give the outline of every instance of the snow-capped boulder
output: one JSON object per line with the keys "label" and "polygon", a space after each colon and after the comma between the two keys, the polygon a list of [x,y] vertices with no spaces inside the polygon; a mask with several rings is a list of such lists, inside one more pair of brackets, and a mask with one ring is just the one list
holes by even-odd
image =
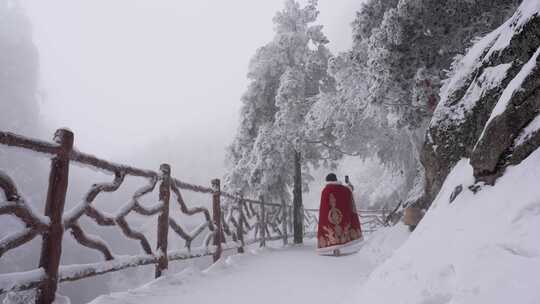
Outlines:
{"label": "snow-capped boulder", "polygon": [[436,109],[428,130],[421,157],[426,170],[426,187],[424,197],[418,202],[424,207],[428,207],[436,196],[450,171],[461,158],[470,158],[476,180],[493,184],[508,165],[519,163],[540,146],[540,135],[537,117],[540,111],[540,2],[536,0],[524,0],[514,15],[506,22],[494,31],[474,43],[465,56],[456,59],[451,69],[450,78],[446,80],[440,93],[440,102]]}

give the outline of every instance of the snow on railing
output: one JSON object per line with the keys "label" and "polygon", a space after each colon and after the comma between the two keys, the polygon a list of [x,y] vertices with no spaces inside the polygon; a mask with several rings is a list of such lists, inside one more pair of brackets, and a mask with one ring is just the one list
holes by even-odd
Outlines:
{"label": "snow on railing", "polygon": [[[264,247],[269,240],[282,240],[286,244],[292,229],[291,206],[266,202],[261,196],[257,201],[221,191],[219,179],[211,180],[211,188],[187,183],[171,177],[171,167],[163,163],[157,172],[114,163],[77,151],[73,146],[73,132],[61,128],[55,134],[55,143],[49,143],[6,132],[0,132],[0,145],[30,150],[52,157],[49,185],[44,216],[33,210],[21,195],[12,179],[0,170],[0,187],[7,201],[0,202],[0,215],[11,215],[21,220],[25,226],[23,230],[9,235],[0,240],[0,258],[5,253],[26,243],[40,235],[43,240],[39,268],[24,272],[0,274],[0,294],[12,291],[21,291],[37,288],[36,303],[50,304],[54,301],[58,283],[66,281],[72,281],[138,266],[156,264],[155,276],[159,277],[168,267],[169,261],[182,260],[212,255],[216,262],[224,251],[236,249],[241,254],[245,246],[257,243]],[[79,165],[114,175],[112,182],[94,184],[74,208],[64,212],[65,199],[68,186],[70,164]],[[119,256],[113,253],[109,244],[99,236],[86,233],[80,222],[84,216],[99,226],[117,227],[126,238],[139,241],[143,255]],[[93,204],[98,196],[119,190],[128,176],[146,179],[146,185],[135,191],[130,200],[112,214],[98,210]],[[60,265],[63,234],[67,230],[81,246],[101,252],[104,261],[90,264],[70,265]],[[132,213],[147,217],[158,216],[156,250],[152,250],[150,243],[145,235],[130,225],[126,217]],[[190,232],[169,215],[171,198],[177,203],[182,214],[188,216],[203,215],[203,220]],[[180,190],[212,195],[212,210],[202,207],[189,207],[184,200]],[[184,241],[185,250],[168,251],[168,238],[169,230]],[[159,193],[159,201],[151,206],[145,206],[139,201],[142,197],[153,192],[157,185]],[[191,248],[192,240],[204,235],[202,247]],[[221,198],[226,198],[230,204],[221,204]]]}

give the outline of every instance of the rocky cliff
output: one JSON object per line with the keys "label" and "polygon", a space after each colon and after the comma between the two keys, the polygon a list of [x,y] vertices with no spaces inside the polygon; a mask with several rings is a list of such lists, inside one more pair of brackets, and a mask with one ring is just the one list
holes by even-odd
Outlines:
{"label": "rocky cliff", "polygon": [[[464,56],[456,59],[440,93],[440,100],[428,129],[421,157],[425,170],[425,191],[423,197],[415,204],[426,209],[434,199],[452,168],[463,158],[468,158],[473,168],[476,184],[470,187],[473,192],[478,190],[484,183],[493,185],[504,172],[506,167],[518,164],[540,146],[540,0],[524,0],[513,16],[497,29],[475,42]],[[463,189],[456,189],[452,196],[455,198]]]}

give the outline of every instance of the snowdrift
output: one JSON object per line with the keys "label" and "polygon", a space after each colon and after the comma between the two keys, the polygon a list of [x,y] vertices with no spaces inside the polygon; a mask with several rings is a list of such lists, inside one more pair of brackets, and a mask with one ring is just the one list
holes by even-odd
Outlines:
{"label": "snowdrift", "polygon": [[[416,230],[405,244],[395,252],[393,256],[371,274],[368,280],[350,303],[386,304],[390,303],[433,304],[453,304],[504,303],[537,304],[540,300],[540,234],[540,191],[537,184],[540,179],[540,151],[537,150],[519,165],[508,168],[505,175],[500,178],[495,186],[484,186],[475,194],[467,188],[474,183],[473,171],[468,159],[461,160],[450,173],[432,206]],[[450,203],[450,197],[457,187],[463,191]]]}

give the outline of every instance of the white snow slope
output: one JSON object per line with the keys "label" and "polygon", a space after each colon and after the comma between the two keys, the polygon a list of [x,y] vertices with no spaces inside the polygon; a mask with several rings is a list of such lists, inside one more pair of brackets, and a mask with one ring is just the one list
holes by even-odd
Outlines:
{"label": "white snow slope", "polygon": [[[467,188],[474,183],[471,167],[466,159],[460,161],[448,177],[439,194],[423,220],[405,244],[396,251],[393,256],[372,273],[366,282],[358,285],[354,298],[343,303],[396,304],[491,304],[505,303],[534,304],[540,303],[540,152],[538,149],[519,165],[508,168],[504,176],[498,179],[494,186],[484,186],[475,194]],[[460,185],[464,188],[462,192],[451,204],[449,198],[455,187]]]}
{"label": "white snow slope", "polygon": [[387,258],[410,234],[405,226],[400,225],[376,231],[364,245],[359,253],[341,257],[321,256],[315,255],[315,245],[313,240],[307,241],[304,246],[296,246],[254,249],[245,254],[232,256],[222,259],[208,269],[201,271],[195,268],[190,268],[178,274],[170,274],[137,289],[99,297],[90,303],[95,304],[126,304],[144,303],[167,304],[187,303],[191,304],[206,303],[255,303],[259,304],[294,303],[326,304],[331,303],[338,303],[352,297],[353,288],[365,281],[369,272]]}

